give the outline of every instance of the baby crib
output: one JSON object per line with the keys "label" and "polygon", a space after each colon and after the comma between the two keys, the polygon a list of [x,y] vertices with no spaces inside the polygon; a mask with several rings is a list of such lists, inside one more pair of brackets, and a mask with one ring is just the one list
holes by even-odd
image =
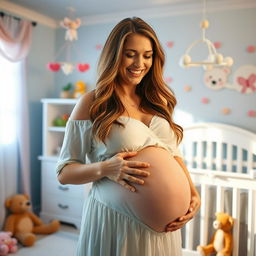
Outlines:
{"label": "baby crib", "polygon": [[196,249],[197,245],[206,245],[210,240],[214,232],[212,225],[215,218],[215,212],[225,212],[232,216],[235,220],[233,230],[233,256],[256,256],[256,134],[240,128],[229,125],[216,123],[201,123],[194,124],[184,129],[184,138],[181,147],[186,164],[190,172],[192,178],[201,196],[201,209],[192,221],[191,221],[182,229],[183,247],[183,256],[199,255]]}

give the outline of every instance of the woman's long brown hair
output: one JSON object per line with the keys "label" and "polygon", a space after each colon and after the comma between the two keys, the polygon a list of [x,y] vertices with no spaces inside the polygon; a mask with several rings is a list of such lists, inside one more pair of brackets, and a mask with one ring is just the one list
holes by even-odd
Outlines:
{"label": "woman's long brown hair", "polygon": [[140,18],[135,17],[133,18],[127,18],[118,23],[111,32],[103,48],[99,61],[98,69],[99,77],[96,85],[95,94],[95,98],[90,109],[90,117],[93,123],[92,131],[96,138],[105,143],[105,141],[110,132],[111,126],[115,123],[122,125],[117,119],[121,115],[124,113],[125,109],[121,101],[117,95],[116,90],[118,84],[117,77],[122,58],[124,42],[129,34],[136,33],[145,36],[150,39],[153,47],[153,64],[149,71],[137,86],[136,89],[136,93],[141,99],[140,109],[143,111],[151,110],[155,114],[166,119],[176,135],[177,139],[177,144],[181,142],[183,135],[183,131],[182,127],[174,123],[172,118],[174,109],[177,102],[173,92],[168,88],[163,79],[163,68],[165,61],[165,55],[158,39],[153,29]]}

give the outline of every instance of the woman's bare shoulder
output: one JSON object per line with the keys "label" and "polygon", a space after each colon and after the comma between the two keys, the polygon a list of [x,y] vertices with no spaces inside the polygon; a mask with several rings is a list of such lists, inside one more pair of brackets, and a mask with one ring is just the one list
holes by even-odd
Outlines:
{"label": "woman's bare shoulder", "polygon": [[82,95],[72,112],[70,118],[70,119],[75,120],[89,120],[90,118],[89,111],[95,96],[95,90],[91,91]]}

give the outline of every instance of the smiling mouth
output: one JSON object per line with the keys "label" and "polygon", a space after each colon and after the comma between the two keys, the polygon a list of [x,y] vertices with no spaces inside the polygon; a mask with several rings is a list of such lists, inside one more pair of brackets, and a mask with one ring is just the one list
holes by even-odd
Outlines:
{"label": "smiling mouth", "polygon": [[129,73],[130,73],[134,76],[140,76],[142,74],[144,70],[138,70],[128,69]]}

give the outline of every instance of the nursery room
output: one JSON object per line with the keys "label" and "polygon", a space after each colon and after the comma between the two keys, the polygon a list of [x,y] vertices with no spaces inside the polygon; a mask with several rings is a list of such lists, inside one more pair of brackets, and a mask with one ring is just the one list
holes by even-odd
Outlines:
{"label": "nursery room", "polygon": [[40,0],[0,0],[0,229],[0,256],[10,255],[25,256],[157,256],[178,256],[211,255],[256,256],[256,6],[256,0],[132,0],[128,1],[108,0],[64,0],[60,1]]}

